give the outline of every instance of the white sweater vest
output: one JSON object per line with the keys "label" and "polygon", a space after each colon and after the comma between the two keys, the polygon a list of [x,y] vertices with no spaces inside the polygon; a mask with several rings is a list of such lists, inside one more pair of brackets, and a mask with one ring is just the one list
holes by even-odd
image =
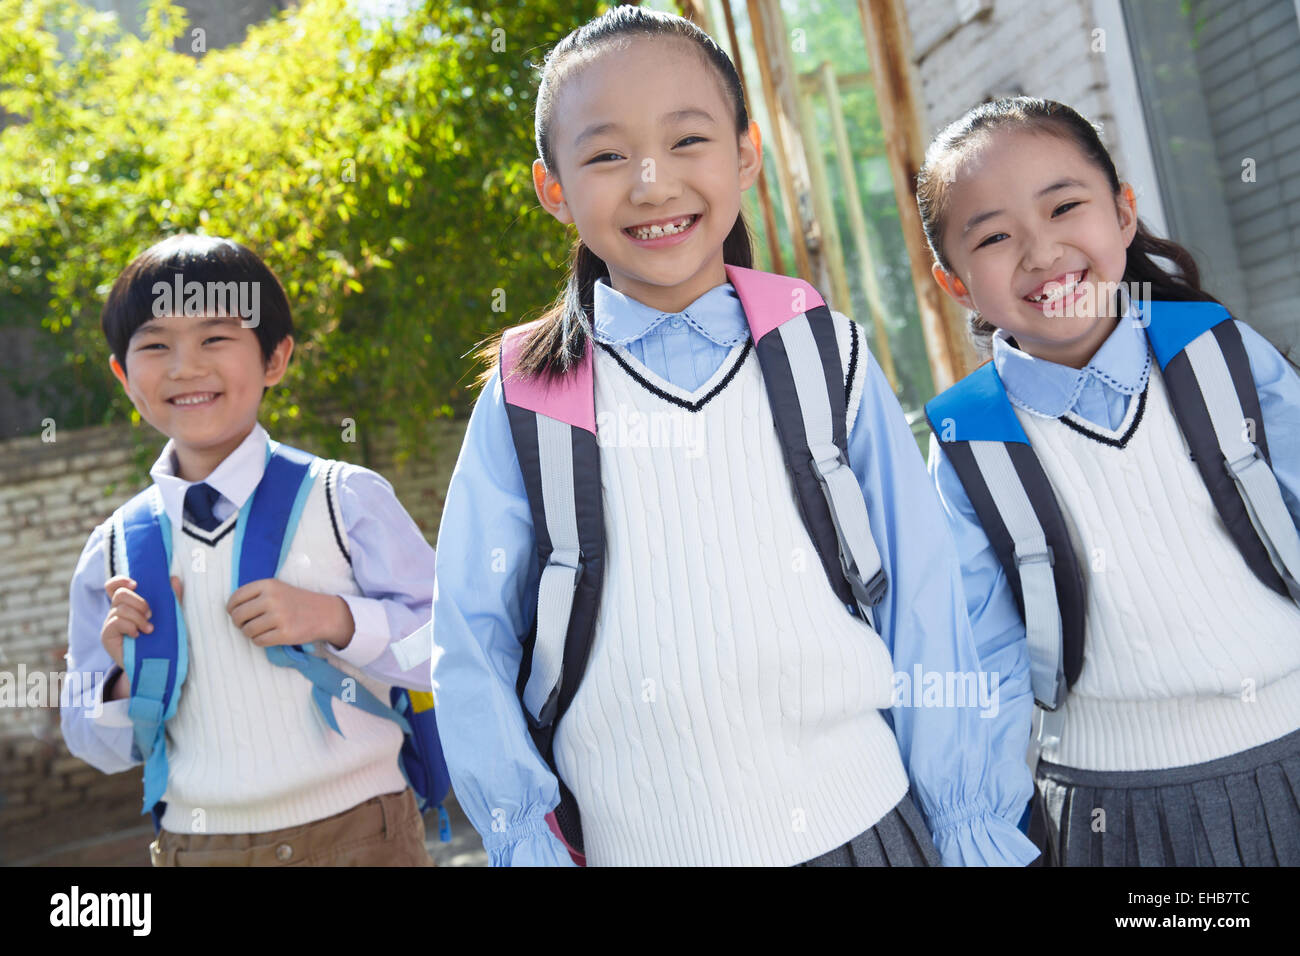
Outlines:
{"label": "white sweater vest", "polygon": [[1269,742],[1300,727],[1300,608],[1260,583],[1246,565],[1223,524],[1184,443],[1161,375],[1153,366],[1140,422],[1138,396],[1131,398],[1125,420],[1115,432],[1068,415],[1077,427],[1116,442],[1132,432],[1122,449],[1081,433],[1063,422],[1015,409],[1062,507],[1086,582],[1087,608],[1084,666],[1064,706],[1065,718],[1059,746],[1042,751],[1044,759],[1070,767],[1095,770],[1154,770],[1205,762]]}
{"label": "white sweater vest", "polygon": [[[339,813],[380,794],[401,791],[407,786],[397,761],[403,734],[394,723],[337,700],[333,705],[342,736],[329,729],[313,701],[310,682],[294,668],[277,666],[236,627],[225,608],[230,597],[235,515],[209,534],[188,523],[174,528],[172,572],[183,580],[183,607],[188,636],[188,670],[176,714],[165,726],[169,771],[162,827],[177,833],[253,833],[300,825]],[[306,501],[302,517],[278,578],[292,585],[321,593],[356,594],[361,593],[334,536],[322,478],[318,478]],[[330,654],[328,662],[352,676],[387,704],[389,688]]]}
{"label": "white sweater vest", "polygon": [[[595,351],[596,404],[607,548],[602,597],[589,664],[571,707],[559,724],[554,744],[559,771],[578,802],[588,862],[593,865],[792,865],[831,850],[871,827],[901,799],[909,785],[893,734],[880,712],[891,703],[892,659],[878,635],[837,600],[798,512],[756,356],[752,351],[722,390],[694,413],[658,396],[599,347]],[[656,377],[620,347],[615,352],[652,386],[681,399],[702,398],[731,374],[743,347],[738,345],[694,396]],[[861,397],[865,348],[852,381],[850,425]],[[847,366],[849,319],[836,315],[842,358]]]}

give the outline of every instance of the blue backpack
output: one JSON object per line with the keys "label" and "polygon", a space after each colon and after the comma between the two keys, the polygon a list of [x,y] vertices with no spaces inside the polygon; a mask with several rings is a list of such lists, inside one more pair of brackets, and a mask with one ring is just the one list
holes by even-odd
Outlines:
{"label": "blue backpack", "polygon": [[[153,632],[124,640],[124,671],[130,676],[130,708],[136,756],[144,762],[144,813],[151,813],[157,831],[166,805],[161,801],[169,778],[164,725],[175,714],[188,667],[186,626],[170,581],[172,531],[157,485],[133,497],[113,514],[110,527],[110,570],[131,576],[152,611]],[[341,734],[333,709],[333,698],[395,722],[405,733],[399,764],[423,812],[432,807],[438,810],[440,840],[450,841],[449,821],[443,804],[451,785],[438,734],[432,694],[393,687],[386,705],[359,682],[298,645],[268,647],[265,652],[274,665],[295,668],[311,682],[314,702],[330,728]],[[325,460],[272,441],[268,446],[266,469],[252,496],[239,511],[235,527],[231,592],[248,582],[275,577],[287,555],[307,498]],[[407,669],[429,658],[413,648],[431,643],[427,625],[398,643],[394,651]]]}
{"label": "blue backpack", "polygon": [[[1033,692],[1041,713],[1039,742],[1060,737],[1064,717],[1060,706],[1080,675],[1084,660],[1086,584],[1066,522],[1046,474],[1018,420],[994,364],[990,361],[930,401],[925,408],[929,423],[965,489],[1009,581],[1026,626]],[[1260,406],[1245,348],[1229,312],[1215,301],[1144,301],[1135,304],[1151,348],[1168,391],[1170,404],[1193,460],[1227,531],[1253,574],[1268,588],[1300,604],[1300,536],[1287,510],[1271,466]]]}

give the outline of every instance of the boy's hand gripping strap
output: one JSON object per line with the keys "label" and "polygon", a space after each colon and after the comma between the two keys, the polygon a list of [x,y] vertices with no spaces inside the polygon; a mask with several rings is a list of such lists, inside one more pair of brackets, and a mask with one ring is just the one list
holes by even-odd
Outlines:
{"label": "boy's hand gripping strap", "polygon": [[[240,511],[235,529],[232,592],[248,582],[276,577],[288,553],[308,495],[315,481],[320,459],[276,442],[269,442],[265,472],[251,498]],[[405,718],[379,700],[358,680],[345,674],[322,658],[307,652],[299,645],[278,645],[266,648],[267,658],[278,666],[293,667],[311,682],[313,699],[329,727],[341,734],[332,706],[332,698],[337,698],[376,716],[392,720],[407,734],[411,730]]]}

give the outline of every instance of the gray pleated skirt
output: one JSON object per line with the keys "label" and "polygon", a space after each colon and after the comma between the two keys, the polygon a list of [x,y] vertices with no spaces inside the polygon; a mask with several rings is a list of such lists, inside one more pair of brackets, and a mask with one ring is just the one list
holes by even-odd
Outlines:
{"label": "gray pleated skirt", "polygon": [[1046,848],[1043,864],[1057,866],[1300,866],[1300,730],[1275,741],[1210,762],[1156,771],[1108,772],[1080,770],[1040,761],[1036,777]]}
{"label": "gray pleated skirt", "polygon": [[941,866],[941,861],[925,822],[909,796],[905,794],[901,801],[871,828],[839,847],[796,866],[808,867],[906,867]]}

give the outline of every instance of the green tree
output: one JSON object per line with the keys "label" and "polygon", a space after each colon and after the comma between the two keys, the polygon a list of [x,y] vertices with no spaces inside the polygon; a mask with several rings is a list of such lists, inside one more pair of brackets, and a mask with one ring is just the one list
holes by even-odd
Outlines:
{"label": "green tree", "polygon": [[286,285],[297,325],[297,350],[284,386],[267,395],[263,419],[309,437],[322,452],[342,453],[341,421],[353,418],[362,447],[347,454],[366,461],[365,439],[377,425],[397,424],[409,448],[430,418],[463,412],[472,400],[468,351],[489,332],[530,318],[556,294],[570,237],[537,207],[530,181],[535,68],[550,45],[598,11],[588,2],[507,0],[489,10],[430,0],[375,20],[344,0],[311,0],[251,30],[240,45],[189,56],[185,13],[161,0],[149,4],[141,38],[122,31],[115,18],[68,0],[0,0],[0,107],[13,121],[0,136],[0,324],[39,327],[58,364],[55,374],[30,384],[65,426],[136,416],[109,376],[98,316],[109,284],[131,258],[165,235],[190,230],[235,238],[258,251]]}

